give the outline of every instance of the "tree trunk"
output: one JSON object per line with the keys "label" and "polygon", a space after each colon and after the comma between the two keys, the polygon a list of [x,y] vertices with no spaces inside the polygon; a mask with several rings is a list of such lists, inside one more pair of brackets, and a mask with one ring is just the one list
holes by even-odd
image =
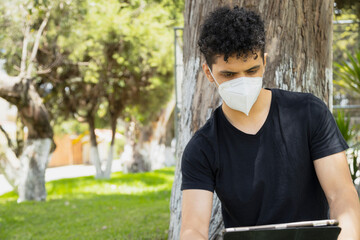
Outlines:
{"label": "tree trunk", "polygon": [[97,141],[95,131],[95,122],[94,117],[89,117],[87,121],[88,121],[89,126],[90,138],[90,162],[95,165],[96,173],[95,178],[103,178],[103,171],[102,169],[100,157],[98,149]]}
{"label": "tree trunk", "polygon": [[[145,126],[141,127],[140,131],[136,130],[136,126],[135,122],[130,122],[127,132],[127,143],[120,161],[125,162],[125,171],[127,172],[148,171],[158,169],[165,166],[165,162],[172,159],[166,159],[170,154],[171,150],[165,145],[168,124],[175,107],[175,99],[174,95],[161,112],[157,120]],[[139,135],[135,133],[139,131]]]}
{"label": "tree trunk", "polygon": [[166,158],[171,158],[171,154],[166,154],[172,151],[170,149],[166,144],[166,140],[168,128],[169,120],[170,119],[175,107],[175,99],[173,94],[173,96],[166,106],[161,112],[157,120],[148,126],[150,127],[149,131],[141,131],[141,133],[145,133],[147,136],[140,137],[142,146],[137,146],[144,150],[143,151],[146,155],[144,156],[145,160],[149,165],[151,170],[159,169],[165,166],[167,161],[172,161]]}
{"label": "tree trunk", "polygon": [[17,114],[16,121],[16,146],[15,153],[18,158],[22,153],[24,148],[25,136],[24,129],[24,125],[19,114]]}
{"label": "tree trunk", "polygon": [[95,130],[95,124],[94,119],[93,117],[89,117],[87,121],[88,121],[89,126],[90,138],[91,147],[90,145],[90,162],[95,165],[96,173],[95,178],[100,179],[110,179],[111,174],[111,170],[113,158],[114,146],[116,130],[116,121],[111,123],[112,127],[112,138],[108,154],[108,158],[106,159],[105,166],[102,165],[104,165],[99,153]]}
{"label": "tree trunk", "polygon": [[17,158],[15,152],[8,146],[3,145],[0,149],[0,171],[3,172],[9,183],[13,185],[14,189],[18,191],[19,197],[18,202],[30,200],[42,201],[46,199],[45,178],[45,171],[49,158],[50,151],[54,150],[53,133],[48,113],[39,96],[31,82],[20,77],[11,77],[0,72],[0,97],[17,106],[19,115],[28,130],[28,136],[20,158]]}
{"label": "tree trunk", "polygon": [[[18,202],[30,200],[42,201],[46,199],[45,178],[45,171],[49,158],[49,153],[55,149],[55,144],[53,140],[53,131],[51,126],[48,112],[44,105],[42,100],[31,81],[32,74],[34,70],[35,60],[40,42],[41,37],[49,19],[51,6],[49,7],[42,22],[35,35],[31,55],[27,57],[28,47],[28,40],[31,34],[29,29],[31,29],[29,19],[25,20],[25,26],[20,72],[18,76],[12,77],[0,71],[0,97],[17,106],[21,121],[27,128],[28,134],[24,149],[19,144],[15,154],[10,145],[7,147],[3,146],[0,151],[0,172],[4,173],[9,182],[14,184],[14,189],[18,191],[19,197]],[[16,158],[16,154],[20,155],[20,159]]]}
{"label": "tree trunk", "polygon": [[126,132],[126,137],[127,141],[124,147],[124,151],[121,157],[121,162],[125,163],[124,164],[124,171],[125,173],[132,172],[130,173],[149,171],[150,167],[141,153],[143,144],[143,139],[139,139],[136,142],[137,138],[137,125],[134,120],[130,122]]}
{"label": "tree trunk", "polygon": [[[182,86],[182,104],[178,135],[177,144],[177,160],[175,176],[170,205],[171,215],[169,231],[169,239],[174,240],[179,239],[181,219],[181,201],[182,197],[180,189],[181,182],[180,165],[181,156],[184,148],[191,137],[204,123],[218,105],[220,100],[215,87],[207,81],[202,71],[201,65],[204,61],[200,54],[197,44],[200,28],[204,16],[217,7],[225,4],[242,6],[254,10],[259,13],[265,21],[266,37],[268,55],[266,72],[264,76],[264,87],[275,87],[292,91],[310,92],[322,99],[332,108],[332,23],[333,1],[305,0],[226,0],[219,1],[213,0],[186,0],[184,18],[185,22],[184,33],[184,82]],[[212,217],[209,230],[209,239],[218,239],[218,232],[223,226],[219,200],[215,196],[213,204]]]}
{"label": "tree trunk", "polygon": [[45,186],[45,172],[49,158],[49,155],[52,142],[52,139],[48,138],[44,139],[31,139],[27,140],[23,153],[20,158],[22,169],[18,191],[19,195],[18,203],[29,200],[41,201],[45,201],[47,196]]}
{"label": "tree trunk", "polygon": [[108,154],[108,156],[107,160],[103,177],[106,179],[109,179],[111,175],[111,171],[113,159],[114,153],[114,145],[115,141],[116,131],[117,118],[112,118],[111,122],[112,136],[111,142]]}

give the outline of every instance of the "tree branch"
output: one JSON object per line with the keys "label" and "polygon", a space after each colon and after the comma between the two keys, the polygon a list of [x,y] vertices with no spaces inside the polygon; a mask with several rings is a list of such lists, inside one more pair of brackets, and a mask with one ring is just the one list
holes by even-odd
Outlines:
{"label": "tree branch", "polygon": [[21,68],[15,65],[13,65],[13,69],[14,69],[20,73],[21,72]]}
{"label": "tree branch", "polygon": [[30,78],[33,67],[34,61],[37,54],[40,42],[41,37],[49,19],[50,15],[50,10],[48,10],[45,17],[40,26],[35,38],[34,47],[33,45],[32,53],[29,60],[29,64],[27,69],[26,78]]}
{"label": "tree branch", "polygon": [[36,73],[38,75],[50,73],[52,69],[53,68],[59,65],[60,65],[60,64],[64,58],[60,53],[60,56],[56,57],[55,61],[52,63],[47,67],[43,69],[39,69]]}
{"label": "tree branch", "polygon": [[27,51],[28,41],[30,30],[30,25],[27,21],[26,24],[24,34],[23,46],[22,53],[21,62],[20,71],[20,75],[23,74],[25,74],[26,69]]}
{"label": "tree branch", "polygon": [[14,150],[14,146],[11,139],[10,138],[8,134],[2,126],[0,123],[0,129],[3,133],[5,136],[7,140],[8,144],[9,147]]}
{"label": "tree branch", "polygon": [[[16,192],[19,184],[19,177],[21,173],[21,164],[19,160],[16,156],[12,149],[8,147],[5,145],[0,145],[0,173],[3,173],[8,182],[13,186]],[[4,137],[1,133],[0,135],[0,139]]]}
{"label": "tree branch", "polygon": [[78,121],[82,123],[86,123],[87,116],[85,115],[83,115],[77,112],[75,112],[74,114],[73,112],[73,117]]}

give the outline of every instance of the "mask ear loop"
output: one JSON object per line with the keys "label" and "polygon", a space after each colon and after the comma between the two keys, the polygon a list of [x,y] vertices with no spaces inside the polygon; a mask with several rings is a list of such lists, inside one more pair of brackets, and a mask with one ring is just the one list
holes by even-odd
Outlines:
{"label": "mask ear loop", "polygon": [[207,65],[209,69],[211,75],[218,86],[219,88],[219,84],[216,80],[209,66]]}

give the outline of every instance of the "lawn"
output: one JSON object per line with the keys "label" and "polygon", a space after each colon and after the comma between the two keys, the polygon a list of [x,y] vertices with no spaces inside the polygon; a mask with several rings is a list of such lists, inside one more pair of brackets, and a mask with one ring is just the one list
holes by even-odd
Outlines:
{"label": "lawn", "polygon": [[174,168],[164,168],[153,172],[132,174],[113,173],[111,180],[95,180],[93,176],[59,180],[46,183],[48,195],[46,202],[28,202],[16,204],[17,195],[12,192],[0,196],[0,239],[19,239],[23,240],[34,239],[119,239],[167,239],[167,231],[170,217],[169,204],[170,196],[174,175]]}

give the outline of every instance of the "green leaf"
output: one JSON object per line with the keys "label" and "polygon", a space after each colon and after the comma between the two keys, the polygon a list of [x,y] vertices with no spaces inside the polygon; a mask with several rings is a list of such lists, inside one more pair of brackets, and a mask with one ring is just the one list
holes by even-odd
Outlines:
{"label": "green leaf", "polygon": [[348,52],[346,52],[349,62],[341,61],[341,64],[335,62],[334,65],[338,70],[334,70],[334,73],[342,80],[340,81],[334,81],[334,83],[346,88],[352,92],[359,94],[360,94],[360,51],[355,54],[355,58]]}

